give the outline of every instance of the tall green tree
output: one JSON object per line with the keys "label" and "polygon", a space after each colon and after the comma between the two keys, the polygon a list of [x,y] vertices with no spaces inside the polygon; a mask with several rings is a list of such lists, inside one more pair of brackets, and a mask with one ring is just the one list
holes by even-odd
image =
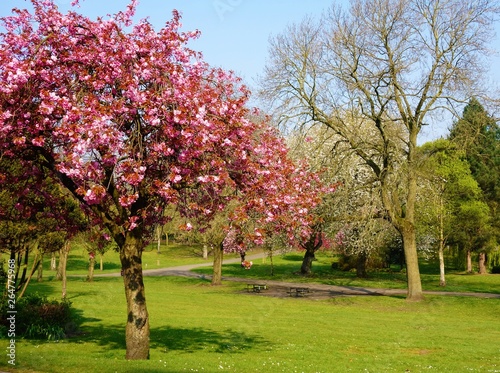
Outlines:
{"label": "tall green tree", "polygon": [[[489,207],[491,228],[487,235],[484,247],[479,254],[484,261],[486,253],[498,249],[500,237],[500,127],[495,119],[488,113],[484,107],[476,98],[472,98],[464,108],[462,117],[452,125],[449,137],[456,146],[464,151],[465,157],[470,165],[471,172],[482,191],[484,200]],[[480,271],[485,272],[484,265],[480,263]]]}
{"label": "tall green tree", "polygon": [[421,218],[419,228],[429,233],[438,241],[438,254],[440,262],[440,286],[446,286],[445,275],[444,249],[448,244],[453,243],[459,246],[467,255],[467,269],[472,271],[471,253],[480,249],[485,236],[485,232],[489,232],[488,206],[483,201],[482,192],[471,173],[469,164],[463,155],[463,151],[457,149],[451,141],[445,139],[441,139],[422,145],[421,150],[425,160],[422,170],[423,179],[420,188],[419,194],[418,213]]}

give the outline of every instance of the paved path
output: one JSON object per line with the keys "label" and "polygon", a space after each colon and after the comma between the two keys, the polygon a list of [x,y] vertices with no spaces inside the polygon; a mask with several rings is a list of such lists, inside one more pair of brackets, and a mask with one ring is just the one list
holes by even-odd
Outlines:
{"label": "paved path", "polygon": [[[299,286],[314,291],[328,292],[332,295],[383,295],[387,296],[404,295],[407,293],[405,289],[392,289],[370,288],[318,284],[290,282],[267,280],[258,280],[245,278],[225,277],[221,278],[226,281],[241,282],[247,284],[259,283],[260,284],[264,283],[271,287],[289,288]],[[148,270],[143,271],[144,276],[174,276],[210,279],[212,276],[192,272],[193,268],[212,267],[212,262],[188,265]],[[436,291],[424,291],[424,294],[435,295],[464,296],[486,298],[496,298],[500,299],[500,294],[488,293],[456,292]],[[267,254],[261,253],[259,254],[247,255],[246,260],[252,260],[262,258]],[[240,258],[223,260],[223,264],[237,263],[240,262]],[[95,275],[95,277],[115,277],[121,275],[118,273],[109,274]]]}

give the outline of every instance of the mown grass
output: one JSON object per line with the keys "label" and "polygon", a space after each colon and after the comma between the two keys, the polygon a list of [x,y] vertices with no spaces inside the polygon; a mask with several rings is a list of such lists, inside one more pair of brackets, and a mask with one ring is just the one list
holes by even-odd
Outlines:
{"label": "mown grass", "polygon": [[[500,300],[492,299],[428,296],[425,301],[417,303],[408,302],[400,297],[342,297],[319,301],[302,298],[273,298],[245,293],[241,284],[227,283],[220,287],[213,287],[205,280],[168,277],[147,277],[145,281],[151,328],[151,357],[149,361],[125,361],[124,328],[126,314],[122,278],[97,278],[92,284],[73,277],[68,284],[68,295],[78,313],[81,334],[59,342],[33,341],[18,339],[16,343],[16,371],[23,372],[222,372],[429,372],[500,372]],[[55,280],[32,284],[29,290],[57,298],[60,292],[60,283]],[[0,360],[1,370],[10,370],[3,356]],[[4,352],[8,341],[1,340],[1,348]]]}
{"label": "mown grass", "polygon": [[[305,276],[299,274],[303,253],[288,253],[274,256],[272,260],[272,267],[270,258],[258,259],[253,260],[253,267],[249,270],[243,270],[239,264],[228,264],[223,267],[223,275],[229,277],[242,277],[252,279],[316,283],[331,285],[361,287],[397,289],[405,289],[407,285],[405,272],[395,268],[391,271],[370,271],[367,278],[357,278],[355,272],[346,272],[332,269],[332,263],[337,259],[328,253],[320,253],[316,255],[317,259],[313,264],[311,275]],[[443,287],[439,285],[439,270],[438,263],[434,261],[425,261],[421,260],[420,265],[422,284],[424,290],[433,291],[464,292],[487,292],[500,294],[500,275],[473,275],[451,268],[446,268],[446,277],[447,285]],[[200,273],[210,274],[212,268],[200,268],[193,270]]]}
{"label": "mown grass", "polygon": [[[67,292],[78,317],[80,334],[58,342],[16,339],[16,372],[194,372],[406,372],[500,372],[500,300],[449,296],[427,296],[424,302],[413,303],[405,301],[403,297],[339,297],[326,300],[315,300],[304,298],[273,298],[246,293],[241,283],[224,282],[224,286],[212,287],[207,280],[169,277],[145,277],[146,293],[151,322],[151,357],[149,361],[133,362],[125,360],[124,330],[126,311],[122,278],[97,278],[91,284],[80,277],[70,277]],[[371,273],[368,279],[358,280],[354,273],[331,270],[332,257],[322,253],[313,264],[313,275],[304,278],[295,273],[300,269],[302,253],[291,253],[273,258],[275,276],[270,276],[270,259],[255,259],[252,269],[247,271],[237,264],[224,265],[223,276],[325,283],[340,285],[397,288],[406,287],[404,273],[394,272]],[[145,251],[143,261],[153,268],[160,254],[159,268],[204,261],[195,248],[171,246],[163,247],[159,255],[154,247]],[[500,275],[466,275],[455,271],[447,273],[448,290],[459,291],[500,292]],[[60,282],[53,280],[53,272],[45,270],[45,282],[31,284],[29,290],[57,299],[60,295]],[[422,278],[426,290],[443,290],[438,284],[437,267],[432,263],[422,263]],[[70,274],[87,274],[86,254],[73,250],[67,267]],[[106,253],[105,272],[118,272],[120,267],[117,252]],[[0,359],[0,371],[13,371],[5,354]],[[0,340],[0,348],[5,351],[8,344],[6,340]],[[210,274],[211,268],[199,269]]]}

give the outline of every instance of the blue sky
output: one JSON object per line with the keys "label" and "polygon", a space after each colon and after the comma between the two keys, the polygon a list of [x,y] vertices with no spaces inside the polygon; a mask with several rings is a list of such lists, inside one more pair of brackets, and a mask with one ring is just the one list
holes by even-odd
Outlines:
{"label": "blue sky", "polygon": [[[212,65],[235,71],[245,82],[251,88],[255,87],[258,75],[263,73],[268,53],[269,37],[281,33],[288,24],[299,22],[307,15],[318,16],[334,2],[346,4],[349,0],[170,0],[139,0],[136,18],[149,18],[150,22],[160,29],[171,17],[172,10],[176,9],[182,13],[183,30],[187,31],[197,29],[201,31],[201,37],[190,44],[191,49],[203,52],[204,59]],[[77,11],[93,18],[115,13],[125,8],[130,0],[80,0],[82,6]],[[30,0],[0,0],[0,16],[10,15],[12,7],[26,8],[31,5]],[[424,138],[429,139],[439,137],[445,133],[446,129],[442,123],[425,127]],[[500,57],[493,58],[490,65],[492,78],[489,82],[498,86],[500,81]],[[71,0],[55,0],[62,12],[70,9]],[[497,27],[497,36],[490,46],[500,52],[500,23]]]}
{"label": "blue sky", "polygon": [[[316,0],[312,1],[294,0],[139,0],[136,18],[149,18],[150,22],[159,28],[171,18],[172,10],[176,9],[182,13],[183,31],[199,29],[202,33],[201,38],[189,44],[192,49],[203,52],[205,60],[212,65],[235,71],[250,86],[254,85],[256,77],[262,73],[267,57],[269,36],[282,32],[287,24],[300,21],[306,14],[319,15],[332,4],[332,0]],[[125,8],[129,0],[81,0],[81,7],[77,11],[93,18],[115,13]],[[0,16],[8,15],[13,7],[25,8],[30,5],[29,0],[0,0]],[[70,9],[71,0],[57,0],[56,3],[63,12]]]}

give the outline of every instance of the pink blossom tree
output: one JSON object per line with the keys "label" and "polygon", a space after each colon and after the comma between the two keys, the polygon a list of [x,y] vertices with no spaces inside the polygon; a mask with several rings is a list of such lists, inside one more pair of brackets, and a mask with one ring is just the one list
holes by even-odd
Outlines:
{"label": "pink blossom tree", "polygon": [[[34,11],[14,10],[13,15],[1,19],[5,31],[0,36],[0,156],[23,158],[49,171],[111,234],[119,249],[127,304],[126,359],[147,359],[149,355],[149,316],[146,305],[141,259],[145,236],[157,225],[165,222],[164,210],[170,205],[177,205],[183,214],[209,221],[215,212],[223,210],[230,200],[246,196],[245,206],[255,208],[260,214],[259,222],[274,222],[283,228],[291,221],[278,218],[285,210],[285,206],[296,206],[287,201],[282,182],[286,179],[296,190],[302,187],[281,173],[293,171],[288,161],[285,168],[280,165],[287,150],[264,125],[249,120],[249,111],[246,107],[249,92],[233,74],[209,67],[197,53],[187,48],[188,41],[198,36],[198,32],[180,33],[180,15],[174,11],[172,20],[157,32],[147,20],[132,24],[137,1],[132,0],[126,10],[111,17],[92,20],[72,11],[62,15],[52,0],[31,0]],[[296,222],[308,226],[308,212],[302,208],[295,211]]]}
{"label": "pink blossom tree", "polygon": [[281,248],[288,247],[302,248],[304,242],[314,241],[322,217],[317,213],[317,207],[321,204],[324,197],[335,190],[335,185],[327,185],[320,180],[320,173],[311,171],[310,166],[305,162],[294,162],[284,141],[277,136],[271,128],[259,137],[259,144],[255,149],[255,154],[261,167],[256,173],[252,182],[252,187],[247,190],[232,215],[232,226],[221,246],[221,252],[232,252],[245,253],[250,247],[261,246],[271,255],[271,274],[273,270],[272,261],[272,253],[276,245]]}

